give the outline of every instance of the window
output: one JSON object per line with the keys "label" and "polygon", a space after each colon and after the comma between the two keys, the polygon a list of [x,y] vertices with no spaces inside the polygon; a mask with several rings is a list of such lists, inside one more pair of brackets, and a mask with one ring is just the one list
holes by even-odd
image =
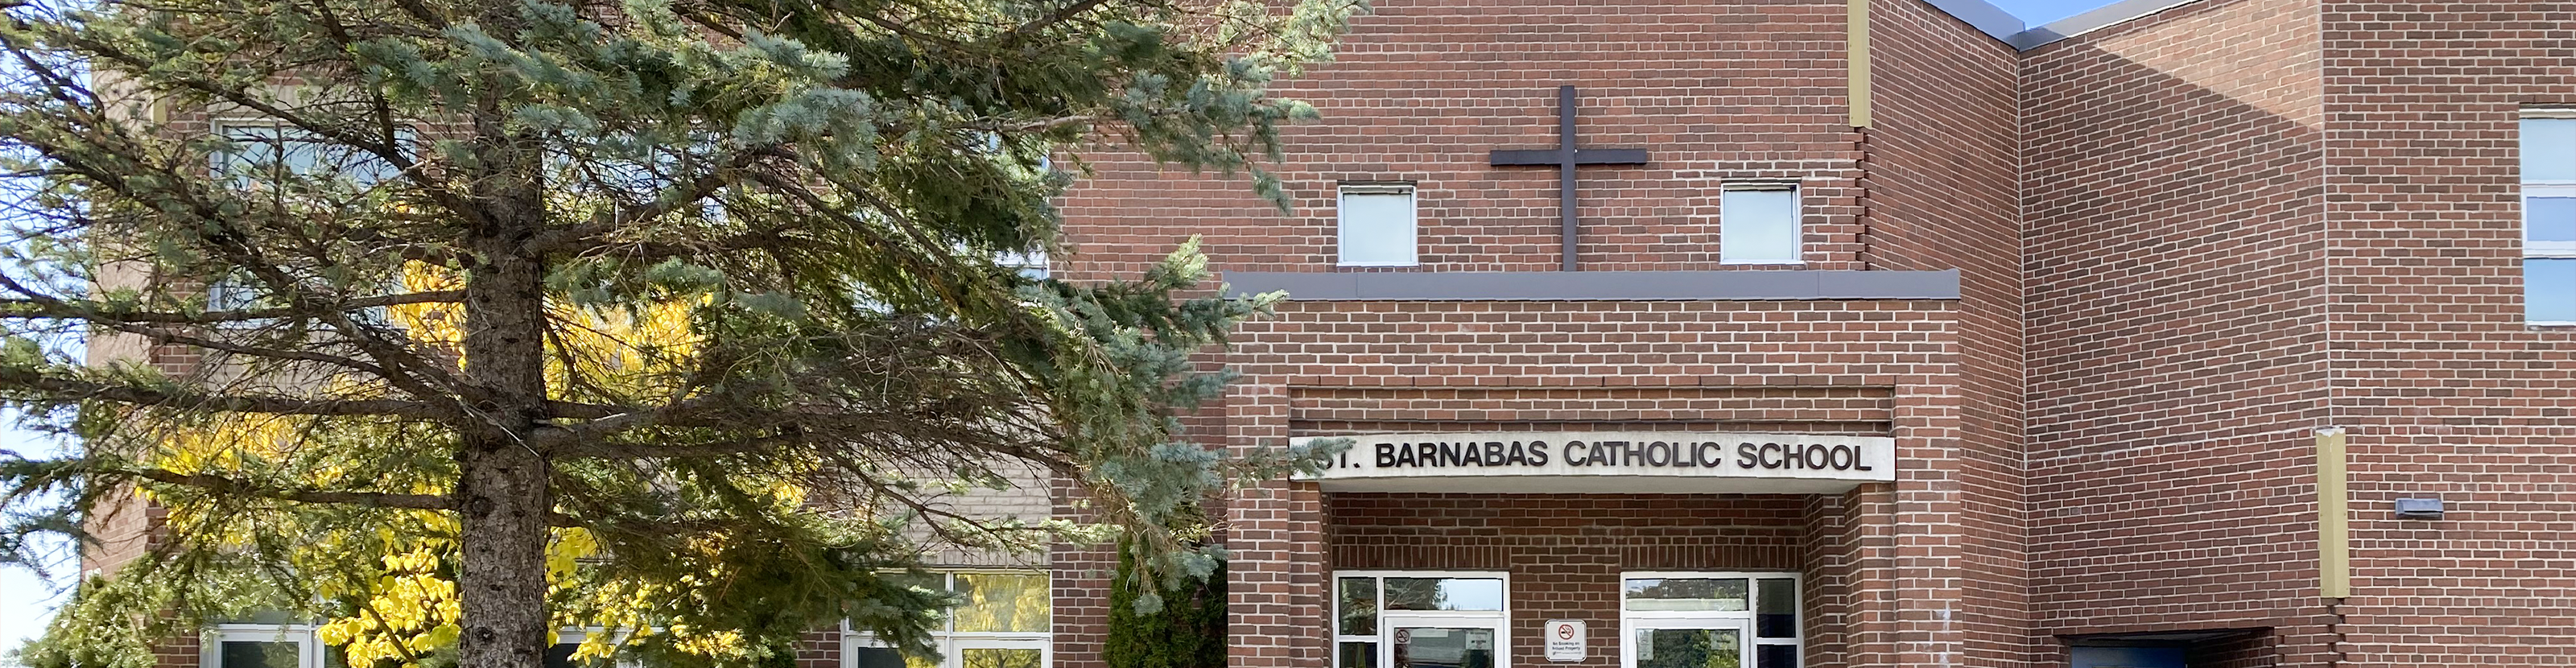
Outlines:
{"label": "window", "polygon": [[1621,656],[1623,668],[1794,668],[1799,665],[1800,633],[1797,575],[1789,573],[1627,573],[1622,578],[1622,625]]}
{"label": "window", "polygon": [[1408,185],[1372,185],[1368,186],[1344,186],[1340,189],[1338,234],[1339,266],[1414,266],[1418,264],[1417,230],[1414,188]]}
{"label": "window", "polygon": [[1720,210],[1720,261],[1724,264],[1802,264],[1802,234],[1797,186],[1791,183],[1736,183],[1725,185],[1721,191]]}
{"label": "window", "polygon": [[298,624],[219,624],[205,632],[201,645],[200,665],[206,668],[320,668],[324,662],[311,626]]}
{"label": "window", "polygon": [[959,572],[931,574],[912,585],[934,590],[954,592],[965,599],[964,604],[950,612],[932,634],[941,657],[906,657],[864,633],[846,630],[844,641],[844,668],[1047,668],[1052,662],[1051,621],[1052,593],[1048,575],[1022,572]]}
{"label": "window", "polygon": [[2523,264],[2526,323],[2553,325],[2576,325],[2576,110],[2562,111],[2534,111],[2522,121]]}
{"label": "window", "polygon": [[996,258],[996,263],[1004,267],[1016,269],[1022,276],[1032,279],[1043,280],[1051,276],[1048,254],[1043,249],[1025,253],[1003,253]]}
{"label": "window", "polygon": [[1391,572],[1342,572],[1336,574],[1334,667],[1347,668],[1506,668],[1508,639],[1507,577],[1504,573]]}
{"label": "window", "polygon": [[[235,149],[214,156],[213,168],[219,173],[236,175],[237,183],[244,185],[257,181],[276,182],[287,176],[308,176],[332,174],[348,178],[361,185],[374,184],[393,177],[396,173],[392,166],[374,155],[353,147],[321,140],[301,129],[256,122],[224,123],[217,132],[235,144]],[[397,132],[397,139],[408,141],[410,132]],[[254,174],[263,176],[252,180]]]}

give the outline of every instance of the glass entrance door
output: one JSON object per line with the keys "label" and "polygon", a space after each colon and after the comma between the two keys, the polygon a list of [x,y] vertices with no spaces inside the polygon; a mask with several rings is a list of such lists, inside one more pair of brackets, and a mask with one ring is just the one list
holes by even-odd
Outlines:
{"label": "glass entrance door", "polygon": [[1504,649],[1509,646],[1500,620],[1452,616],[1425,616],[1386,614],[1383,640],[1380,645],[1386,653],[1379,664],[1393,668],[1506,668]]}
{"label": "glass entrance door", "polygon": [[1661,620],[1633,620],[1623,647],[1624,665],[1634,668],[1747,668],[1754,665],[1748,620],[1739,619]]}

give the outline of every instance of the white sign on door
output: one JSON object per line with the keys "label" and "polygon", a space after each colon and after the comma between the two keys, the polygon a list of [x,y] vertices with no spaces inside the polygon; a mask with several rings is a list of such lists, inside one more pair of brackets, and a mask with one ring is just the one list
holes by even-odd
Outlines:
{"label": "white sign on door", "polygon": [[1585,622],[1578,620],[1549,620],[1544,627],[1544,642],[1546,659],[1553,662],[1578,662],[1586,659],[1586,631]]}

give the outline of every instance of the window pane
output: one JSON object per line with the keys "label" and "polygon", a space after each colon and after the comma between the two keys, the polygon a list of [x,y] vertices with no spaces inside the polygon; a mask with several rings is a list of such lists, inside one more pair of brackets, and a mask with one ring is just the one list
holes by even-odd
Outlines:
{"label": "window pane", "polygon": [[2576,259],[2526,259],[2524,262],[2527,322],[2576,322]]}
{"label": "window pane", "polygon": [[1374,578],[1359,577],[1355,578],[1340,578],[1339,607],[1339,632],[1346,634],[1368,635],[1377,633],[1376,606],[1377,583]]}
{"label": "window pane", "polygon": [[1497,579],[1440,578],[1389,578],[1384,579],[1386,610],[1498,611],[1502,609],[1504,593],[1502,580]]}
{"label": "window pane", "polygon": [[2564,197],[2530,197],[2525,199],[2526,209],[2526,239],[2530,241],[2576,241],[2576,198]]}
{"label": "window pane", "polygon": [[559,643],[549,647],[541,661],[542,668],[573,668],[580,665],[573,660],[573,655],[579,648],[579,643]]}
{"label": "window pane", "polygon": [[1042,651],[1037,649],[1011,649],[976,648],[959,650],[960,660],[963,668],[1045,668],[1042,664]]}
{"label": "window pane", "polygon": [[298,642],[222,641],[219,651],[220,668],[298,668],[300,663]]}
{"label": "window pane", "polygon": [[1721,222],[1720,253],[1722,262],[1767,262],[1792,263],[1801,261],[1797,197],[1795,189],[1775,190],[1722,190],[1720,206]]}
{"label": "window pane", "polygon": [[1738,612],[1747,610],[1747,582],[1743,579],[1668,578],[1664,579],[1630,579],[1626,581],[1626,609],[1632,611],[1719,611]]}
{"label": "window pane", "polygon": [[1390,266],[1411,266],[1417,263],[1416,230],[1413,193],[1408,192],[1397,194],[1345,193],[1340,201],[1339,263],[1345,265]]}
{"label": "window pane", "polygon": [[[947,576],[939,573],[916,574],[910,573],[887,573],[880,576],[889,586],[917,588],[935,592],[946,592],[950,590],[947,584]],[[953,610],[943,612],[943,617],[953,617]],[[934,631],[946,631],[944,619],[943,625],[934,629]]]}
{"label": "window pane", "polygon": [[1634,636],[1636,660],[1635,668],[1742,668],[1742,633],[1735,629],[1637,629]]}
{"label": "window pane", "polygon": [[1760,587],[1757,598],[1756,635],[1762,638],[1797,638],[1797,595],[1795,581],[1790,579],[1763,579],[1758,581]]}
{"label": "window pane", "polygon": [[1758,645],[1756,649],[1757,659],[1757,668],[1796,668],[1798,664],[1798,649],[1796,645]]}
{"label": "window pane", "polygon": [[855,647],[850,650],[855,660],[855,668],[907,668],[908,662],[894,649],[879,647]]}
{"label": "window pane", "polygon": [[1495,664],[1495,630],[1486,628],[1460,628],[1419,627],[1396,629],[1394,641],[1392,668],[1492,668]]}
{"label": "window pane", "polygon": [[1339,646],[1339,668],[1375,668],[1377,664],[1377,644],[1372,642],[1341,642]]}
{"label": "window pane", "polygon": [[[362,185],[376,183],[397,175],[392,166],[366,151],[321,140],[304,130],[284,127],[238,126],[223,129],[222,134],[238,146],[236,151],[216,156],[218,169],[244,174],[257,174],[273,179],[287,175],[344,177]],[[397,137],[408,139],[409,132],[402,132]]]}
{"label": "window pane", "polygon": [[2521,145],[2523,181],[2576,181],[2576,119],[2534,119],[2522,120],[2522,141]]}
{"label": "window pane", "polygon": [[1030,574],[988,574],[960,573],[955,576],[957,591],[967,599],[967,603],[953,614],[958,632],[1044,632],[1050,630],[1051,594],[1046,576]]}

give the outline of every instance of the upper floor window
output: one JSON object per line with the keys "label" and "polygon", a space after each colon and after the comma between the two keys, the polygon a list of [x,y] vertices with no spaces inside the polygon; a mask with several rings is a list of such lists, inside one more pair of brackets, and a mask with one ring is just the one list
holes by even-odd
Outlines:
{"label": "upper floor window", "polygon": [[[308,177],[326,175],[345,177],[361,185],[374,184],[396,176],[393,166],[374,154],[349,146],[325,141],[299,128],[253,122],[219,122],[218,132],[233,144],[232,149],[214,156],[213,168],[220,174],[231,174],[243,185],[258,181],[277,182],[289,176]],[[410,132],[398,132],[398,138],[408,140]]]}
{"label": "upper floor window", "polygon": [[1002,266],[1014,269],[1020,274],[1028,278],[1042,280],[1051,277],[1049,256],[1043,249],[1024,253],[1004,253],[996,256],[996,263]]}
{"label": "upper floor window", "polygon": [[[877,641],[869,634],[849,630],[844,637],[844,668],[1045,668],[1052,665],[1052,588],[1047,574],[1030,572],[952,572],[930,574],[911,585],[927,589],[951,592],[965,599],[962,605],[949,611],[932,635],[940,657],[907,657]],[[899,581],[914,575],[888,576]]]}
{"label": "upper floor window", "polygon": [[1621,628],[1629,635],[1621,645],[1622,668],[1795,668],[1799,664],[1800,636],[1797,575],[1790,573],[1628,573],[1623,576]]}
{"label": "upper floor window", "polygon": [[2576,110],[2533,110],[2522,121],[2521,145],[2523,198],[2523,256],[2526,320],[2529,324],[2576,325]]}
{"label": "upper floor window", "polygon": [[1338,207],[1338,265],[1343,266],[1416,266],[1418,262],[1418,238],[1414,187],[1409,185],[1351,185],[1340,187]]}
{"label": "upper floor window", "polygon": [[1792,183],[1751,182],[1726,184],[1721,191],[1720,210],[1720,261],[1724,264],[1799,264],[1803,262],[1802,243],[1801,205],[1797,185]]}

